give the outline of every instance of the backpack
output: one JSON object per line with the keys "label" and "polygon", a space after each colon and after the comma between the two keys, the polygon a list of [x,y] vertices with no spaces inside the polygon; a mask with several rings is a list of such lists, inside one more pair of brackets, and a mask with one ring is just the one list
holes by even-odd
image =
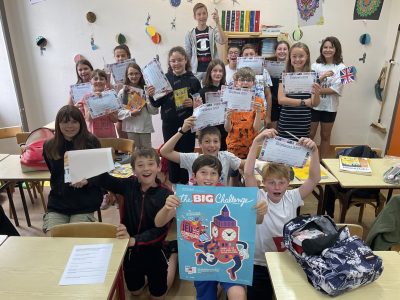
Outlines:
{"label": "backpack", "polygon": [[[284,225],[283,232],[283,240],[286,247],[303,269],[307,276],[309,282],[318,290],[331,296],[335,296],[375,281],[380,276],[383,271],[382,259],[374,254],[370,248],[357,236],[350,236],[349,229],[345,226],[339,230],[331,217],[323,215],[315,216],[299,216],[291,220]],[[303,241],[303,247],[308,241],[308,248],[320,251],[312,255],[308,255],[305,250],[301,255],[295,250],[293,243],[293,233],[301,231],[306,228],[318,229],[323,232],[327,236]]]}
{"label": "backpack", "polygon": [[28,172],[37,171],[48,170],[46,163],[43,156],[43,146],[46,140],[54,137],[54,134],[52,130],[47,128],[38,128],[30,133],[26,141],[25,145],[22,146],[22,152],[20,160],[22,172]]}

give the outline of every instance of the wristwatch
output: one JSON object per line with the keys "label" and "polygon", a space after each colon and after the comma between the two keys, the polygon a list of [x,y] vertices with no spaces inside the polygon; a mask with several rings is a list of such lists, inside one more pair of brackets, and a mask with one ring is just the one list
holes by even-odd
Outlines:
{"label": "wristwatch", "polygon": [[183,136],[185,133],[187,133],[182,130],[182,127],[179,127],[177,132],[181,133]]}
{"label": "wristwatch", "polygon": [[300,102],[300,106],[306,106],[305,101],[306,100],[301,100]]}

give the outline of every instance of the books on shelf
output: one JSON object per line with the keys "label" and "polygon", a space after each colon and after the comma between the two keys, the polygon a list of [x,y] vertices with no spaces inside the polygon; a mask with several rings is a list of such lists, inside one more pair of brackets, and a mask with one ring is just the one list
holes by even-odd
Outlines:
{"label": "books on shelf", "polygon": [[233,10],[222,10],[221,15],[221,24],[224,31],[233,32],[260,32],[260,10],[245,11]]}
{"label": "books on shelf", "polygon": [[[310,160],[307,160],[307,161],[303,168],[299,168],[293,167],[294,174],[297,179],[303,181],[307,180],[309,175]],[[320,173],[321,179],[325,179],[329,177],[327,173],[322,169],[320,169]]]}
{"label": "books on shelf", "polygon": [[344,156],[339,156],[339,170],[343,172],[366,175],[372,175],[372,170],[369,163],[369,159],[367,158],[356,157]]}

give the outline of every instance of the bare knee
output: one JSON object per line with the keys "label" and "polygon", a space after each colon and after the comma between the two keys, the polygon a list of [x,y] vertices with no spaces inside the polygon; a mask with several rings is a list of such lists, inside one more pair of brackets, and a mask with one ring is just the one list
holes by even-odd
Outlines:
{"label": "bare knee", "polygon": [[230,287],[227,292],[227,297],[228,295],[229,300],[244,300],[246,299],[246,295],[245,288],[242,286],[236,285],[231,287]]}

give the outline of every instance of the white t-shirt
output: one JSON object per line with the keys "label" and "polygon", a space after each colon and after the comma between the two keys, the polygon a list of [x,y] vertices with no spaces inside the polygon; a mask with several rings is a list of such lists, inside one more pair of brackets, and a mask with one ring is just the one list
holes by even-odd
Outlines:
{"label": "white t-shirt", "polygon": [[231,85],[233,84],[233,76],[236,72],[238,70],[234,69],[232,69],[228,66],[230,65],[229,64],[225,65],[226,75],[226,85],[230,86]]}
{"label": "white t-shirt", "polygon": [[266,266],[265,252],[278,252],[277,243],[279,248],[283,248],[283,230],[284,224],[295,217],[296,217],[297,208],[304,205],[304,201],[302,199],[298,188],[286,191],[279,203],[274,203],[268,199],[267,193],[263,190],[259,190],[259,199],[267,201],[268,207],[268,211],[263,220],[263,223],[256,225],[256,235],[255,244],[254,263],[256,265]]}
{"label": "white t-shirt", "polygon": [[333,64],[329,64],[313,63],[311,69],[315,71],[319,77],[324,73],[328,71],[333,71],[334,75],[321,82],[321,88],[329,88],[335,91],[338,94],[328,94],[330,95],[322,94],[320,96],[320,104],[312,109],[322,111],[335,112],[338,110],[339,100],[340,95],[341,97],[342,89],[343,85],[341,84],[340,75],[340,70],[346,67],[343,63],[337,65]]}
{"label": "white t-shirt", "polygon": [[[220,184],[228,185],[228,175],[230,169],[235,170],[239,169],[240,164],[242,160],[230,152],[226,151],[218,151],[218,158],[222,165],[222,171],[220,179]],[[190,181],[192,178],[192,166],[194,161],[199,157],[200,153],[180,153],[180,167],[188,170]]]}

